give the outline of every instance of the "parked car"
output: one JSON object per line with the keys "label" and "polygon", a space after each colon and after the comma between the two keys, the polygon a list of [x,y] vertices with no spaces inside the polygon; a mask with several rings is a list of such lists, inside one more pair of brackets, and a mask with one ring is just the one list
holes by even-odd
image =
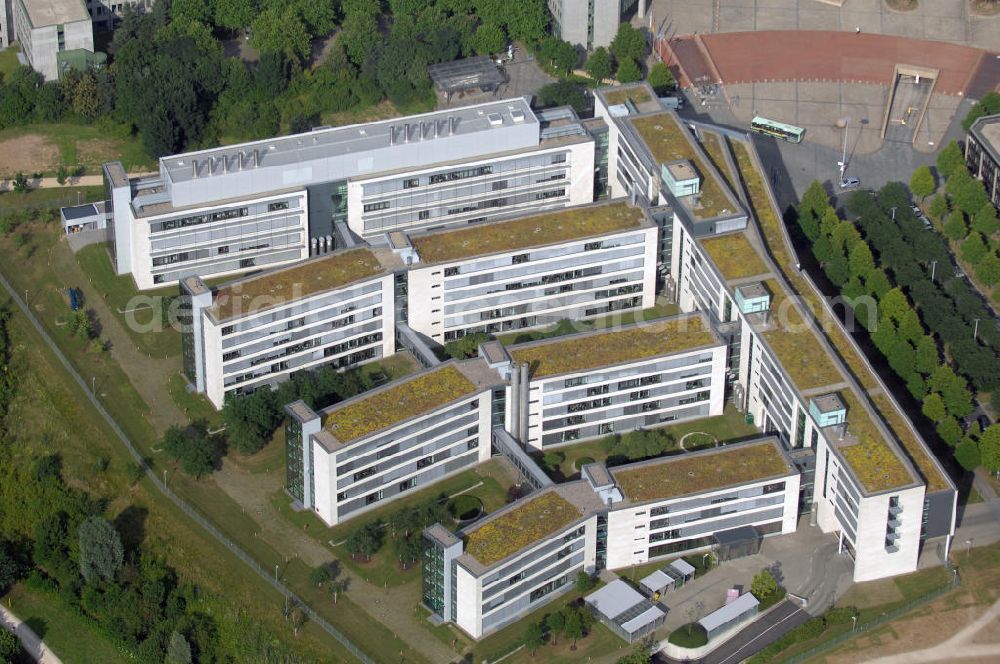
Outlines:
{"label": "parked car", "polygon": [[841,180],[840,185],[839,185],[841,189],[851,189],[859,187],[861,183],[860,179],[856,177],[851,177]]}

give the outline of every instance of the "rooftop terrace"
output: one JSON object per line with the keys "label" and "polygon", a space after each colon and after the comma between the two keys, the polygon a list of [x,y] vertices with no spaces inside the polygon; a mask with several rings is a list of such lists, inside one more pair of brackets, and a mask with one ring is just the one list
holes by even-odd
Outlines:
{"label": "rooftop terrace", "polygon": [[774,438],[761,442],[726,446],[698,453],[686,454],[628,466],[609,469],[627,500],[636,503],[670,498],[722,488],[789,474],[794,471],[779,450]]}
{"label": "rooftop terrace", "polygon": [[737,280],[767,273],[769,269],[743,232],[738,232],[717,236],[700,238],[698,241],[727,281]]}
{"label": "rooftop terrace", "polygon": [[290,267],[266,272],[260,275],[227,284],[216,290],[210,312],[217,322],[265,310],[318,293],[342,287],[360,280],[378,275],[385,270],[373,251],[362,248],[339,252]]}
{"label": "rooftop terrace", "polygon": [[830,443],[836,446],[865,490],[871,494],[911,484],[916,481],[892,447],[885,439],[866,409],[862,405],[858,396],[851,390],[846,390],[840,394],[847,407],[847,421],[849,434],[857,441],[846,439],[839,444],[834,438]]}
{"label": "rooftop terrace", "polygon": [[516,507],[508,510],[474,530],[467,536],[465,551],[482,565],[490,566],[566,526],[583,516],[581,509],[566,500],[555,490],[549,490],[523,502]]}
{"label": "rooftop terrace", "polygon": [[433,263],[460,260],[476,256],[510,251],[613,233],[640,227],[645,219],[642,209],[629,207],[624,202],[558,210],[504,222],[487,224],[464,229],[411,237],[411,241],[423,263]]}
{"label": "rooftop terrace", "polygon": [[771,328],[763,332],[763,336],[799,392],[844,382],[844,377],[835,366],[832,359],[806,322],[796,305],[789,300],[787,292],[777,280],[772,279],[765,282],[772,295],[770,314]]}
{"label": "rooftop terrace", "polygon": [[630,122],[657,163],[661,164],[681,159],[689,160],[702,177],[700,197],[700,206],[690,208],[691,214],[699,220],[711,219],[722,215],[727,212],[736,212],[739,208],[730,197],[691,140],[687,132],[669,112],[633,118]]}
{"label": "rooftop terrace", "polygon": [[513,346],[508,349],[513,360],[530,364],[533,378],[569,373],[641,360],[647,358],[681,352],[719,343],[700,315],[670,318],[661,322],[639,325],[610,332],[588,333],[567,336],[520,346]]}
{"label": "rooftop terrace", "polygon": [[339,442],[346,443],[371,434],[409,419],[426,413],[477,391],[477,387],[452,362],[352,400],[326,411],[323,426]]}

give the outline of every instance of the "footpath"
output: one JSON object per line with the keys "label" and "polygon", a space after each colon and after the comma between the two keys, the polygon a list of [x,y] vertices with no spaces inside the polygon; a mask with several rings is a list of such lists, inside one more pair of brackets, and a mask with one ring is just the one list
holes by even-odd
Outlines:
{"label": "footpath", "polygon": [[31,628],[28,624],[22,621],[6,607],[0,605],[0,627],[14,633],[19,639],[25,652],[35,661],[41,664],[62,664],[61,660],[54,654]]}

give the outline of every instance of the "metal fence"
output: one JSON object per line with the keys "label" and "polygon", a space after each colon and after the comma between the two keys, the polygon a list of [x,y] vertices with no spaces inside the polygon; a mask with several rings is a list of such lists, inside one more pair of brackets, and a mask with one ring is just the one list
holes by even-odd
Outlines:
{"label": "metal fence", "polygon": [[837,646],[875,628],[895,619],[950,592],[959,586],[961,581],[956,568],[952,568],[952,579],[946,584],[910,601],[905,604],[884,613],[873,619],[858,625],[852,630],[838,635],[805,651],[799,653],[785,660],[786,664],[795,664],[806,661],[832,649]]}
{"label": "metal fence", "polygon": [[0,283],[27,318],[94,407],[110,427],[148,478],[161,493],[276,590],[285,598],[298,604],[312,621],[340,643],[351,655],[364,664],[375,664],[374,660],[369,657],[349,639],[318,614],[284,584],[272,575],[192,506],[172,491],[155,473],[129,438],[106,410],[89,387],[4,276],[0,275]]}

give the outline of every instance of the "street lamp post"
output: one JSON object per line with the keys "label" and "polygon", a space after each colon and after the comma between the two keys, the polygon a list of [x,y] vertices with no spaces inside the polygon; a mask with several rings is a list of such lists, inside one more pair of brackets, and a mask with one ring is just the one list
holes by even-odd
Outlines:
{"label": "street lamp post", "polygon": [[977,318],[975,319],[974,320],[974,341],[977,340],[978,332],[978,325],[981,319]]}
{"label": "street lamp post", "polygon": [[895,206],[891,207],[891,215],[892,221],[895,221],[895,217],[897,208],[898,207]]}
{"label": "street lamp post", "polygon": [[974,542],[974,538],[970,538],[965,541],[965,543],[967,547],[967,559],[971,554],[971,548]]}
{"label": "street lamp post", "polygon": [[853,615],[851,616],[852,622],[852,632],[856,631],[856,628],[857,616]]}
{"label": "street lamp post", "polygon": [[931,263],[932,270],[931,273],[931,278],[932,282],[934,281],[935,277],[936,265],[938,261],[936,260],[932,260]]}
{"label": "street lamp post", "polygon": [[275,580],[277,583],[278,579],[278,574],[279,564],[275,564]]}

